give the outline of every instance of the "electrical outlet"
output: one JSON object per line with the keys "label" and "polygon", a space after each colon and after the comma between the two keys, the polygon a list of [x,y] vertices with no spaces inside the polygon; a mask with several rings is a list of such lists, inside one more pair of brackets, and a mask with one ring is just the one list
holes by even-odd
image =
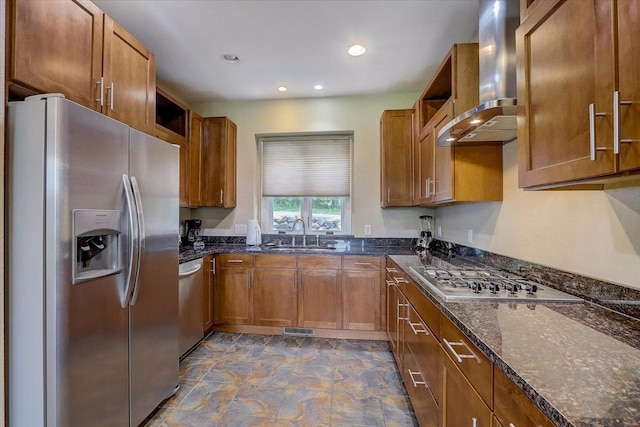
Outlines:
{"label": "electrical outlet", "polygon": [[369,236],[371,235],[372,231],[371,225],[365,225],[364,228],[364,235]]}
{"label": "electrical outlet", "polygon": [[234,226],[234,230],[235,234],[247,235],[247,225],[245,224],[235,224]]}
{"label": "electrical outlet", "polygon": [[467,237],[468,243],[473,243],[473,229],[468,229],[468,239]]}
{"label": "electrical outlet", "polygon": [[439,224],[437,227],[437,237],[441,238],[442,236],[442,228]]}

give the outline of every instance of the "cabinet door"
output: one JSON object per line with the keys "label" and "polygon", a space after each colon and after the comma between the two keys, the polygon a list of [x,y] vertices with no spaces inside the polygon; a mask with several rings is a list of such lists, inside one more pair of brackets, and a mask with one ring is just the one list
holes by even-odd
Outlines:
{"label": "cabinet door", "polygon": [[215,270],[215,260],[213,256],[206,256],[203,260],[204,271],[203,280],[203,330],[205,334],[213,327],[213,306],[214,308],[213,290]]}
{"label": "cabinet door", "polygon": [[445,354],[441,352],[441,365],[443,385],[443,401],[441,407],[444,427],[491,427],[492,417],[492,413],[451,359]]}
{"label": "cabinet door", "polygon": [[314,328],[342,329],[342,308],[340,278],[340,272],[335,270],[299,270],[298,309],[298,326]]}
{"label": "cabinet door", "polygon": [[296,326],[297,319],[296,280],[296,269],[284,269],[254,268],[254,287],[253,291],[254,303],[254,324],[265,326]]}
{"label": "cabinet door", "polygon": [[536,6],[516,33],[518,72],[518,120],[519,186],[526,187],[579,180],[613,173],[615,169],[612,138],[612,112],[614,84],[614,47],[612,42],[613,2],[609,0],[586,2],[582,0],[536,0]]}
{"label": "cabinet door", "polygon": [[202,155],[203,133],[203,124],[202,117],[191,111],[190,124],[189,157],[189,183],[188,204],[191,206],[202,206]]}
{"label": "cabinet door", "polygon": [[381,207],[400,206],[412,206],[412,187],[413,182],[412,163],[412,110],[388,110],[383,113],[380,123],[381,151]]}
{"label": "cabinet door", "polygon": [[405,387],[410,398],[412,406],[420,427],[440,427],[439,416],[440,412],[437,404],[430,390],[430,384],[426,380],[410,348],[407,348],[403,356],[404,365],[401,372]]}
{"label": "cabinet door", "polygon": [[236,202],[236,125],[225,117],[208,117],[203,119],[203,140],[201,153],[202,157],[202,188],[202,206],[219,207],[234,207]]}
{"label": "cabinet door", "polygon": [[105,101],[103,109],[103,113],[148,134],[153,134],[155,123],[156,67],[156,56],[119,25],[105,15],[104,28],[104,51],[103,72],[105,88]]}
{"label": "cabinet door", "polygon": [[414,144],[414,205],[425,204],[431,202],[435,183],[434,178],[434,131],[433,126],[429,124],[421,136],[417,140],[417,144]]}
{"label": "cabinet door", "polygon": [[[431,199],[432,203],[450,200],[454,198],[453,185],[454,164],[453,159],[454,146],[438,146],[434,144],[434,192]],[[434,142],[438,131],[453,118],[453,102],[449,99],[432,118],[434,133]]]}
{"label": "cabinet door", "polygon": [[401,372],[403,368],[403,343],[404,331],[400,326],[406,316],[406,309],[407,305],[404,297],[397,286],[393,281],[388,279],[387,284],[387,330],[389,337],[392,352],[396,361],[397,367]]}
{"label": "cabinet door", "polygon": [[343,328],[355,330],[380,330],[380,270],[376,271],[344,271],[342,279],[343,281]]}
{"label": "cabinet door", "polygon": [[39,92],[49,93],[56,92],[64,93],[67,98],[89,108],[100,110],[98,83],[102,75],[103,39],[103,12],[89,1],[81,0],[55,2],[32,0],[10,0],[9,5],[12,36],[8,79]]}
{"label": "cabinet door", "polygon": [[494,367],[494,410],[495,416],[502,426],[535,427],[551,427],[554,425],[532,402],[502,371]]}
{"label": "cabinet door", "polygon": [[253,324],[253,299],[251,269],[243,268],[219,268],[217,285],[220,287],[220,300],[217,304],[217,308],[220,312],[220,322],[224,324],[247,325]]}
{"label": "cabinet door", "polygon": [[[640,68],[640,25],[639,1],[635,0],[619,0],[617,4],[618,15],[617,19],[618,25],[617,37],[618,49],[618,74],[620,107],[620,170],[625,171],[640,168],[640,108],[640,79],[637,72]],[[633,103],[625,103],[629,101]]]}

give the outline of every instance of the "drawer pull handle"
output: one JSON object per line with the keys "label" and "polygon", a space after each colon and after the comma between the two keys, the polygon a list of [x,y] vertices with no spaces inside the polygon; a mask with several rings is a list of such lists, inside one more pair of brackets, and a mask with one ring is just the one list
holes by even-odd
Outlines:
{"label": "drawer pull handle", "polygon": [[385,281],[388,287],[393,286],[394,284],[394,282],[390,280],[387,280]]}
{"label": "drawer pull handle", "polygon": [[[414,387],[417,389],[418,385],[423,385],[427,388],[430,387],[428,383],[421,372],[419,371],[415,372],[410,369],[408,369],[409,374]],[[421,381],[416,381],[415,377],[413,376],[418,375],[419,375],[421,379]]]}
{"label": "drawer pull handle", "polygon": [[[473,353],[463,341],[455,342],[450,342],[443,338],[443,341],[453,355],[457,359],[458,363],[462,363],[463,359],[476,359],[479,364],[481,362],[478,356]],[[461,346],[467,349],[471,354],[459,354],[455,351],[454,346]]]}
{"label": "drawer pull handle", "polygon": [[[398,299],[397,304],[397,319],[398,321],[403,320],[409,320],[408,317],[402,317],[401,316],[401,308],[403,307],[407,307],[407,313],[408,311],[409,304],[402,304]],[[408,312],[407,315],[408,316]]]}
{"label": "drawer pull handle", "polygon": [[402,277],[393,277],[393,279],[397,284],[402,283],[407,283],[405,279]]}
{"label": "drawer pull handle", "polygon": [[596,116],[606,116],[606,113],[602,112],[595,112],[595,104],[591,103],[589,106],[589,131],[590,153],[590,160],[595,162],[596,158],[596,151],[605,151],[608,149],[605,147],[596,147],[596,129],[595,120]]}
{"label": "drawer pull handle", "polygon": [[474,417],[472,419],[472,427],[478,427],[478,419]]}
{"label": "drawer pull handle", "polygon": [[398,271],[394,268],[390,267],[385,267],[386,271],[390,273],[393,273]]}
{"label": "drawer pull handle", "polygon": [[243,260],[239,259],[231,259],[226,261],[229,263],[243,263]]}
{"label": "drawer pull handle", "polygon": [[[410,321],[408,321],[408,323],[413,331],[414,334],[416,335],[420,333],[424,333],[425,335],[429,335],[429,333],[426,327],[420,322],[415,323]],[[417,330],[416,327],[420,327]]]}
{"label": "drawer pull handle", "polygon": [[513,423],[509,423],[509,427],[516,427]]}
{"label": "drawer pull handle", "polygon": [[373,265],[369,262],[355,262],[354,265],[366,266],[370,266]]}

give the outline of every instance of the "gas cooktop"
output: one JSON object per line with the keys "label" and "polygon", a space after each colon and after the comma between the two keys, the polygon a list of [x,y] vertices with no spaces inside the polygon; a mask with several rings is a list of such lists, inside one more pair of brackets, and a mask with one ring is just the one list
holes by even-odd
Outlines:
{"label": "gas cooktop", "polygon": [[416,277],[423,283],[447,301],[466,300],[479,300],[535,302],[582,302],[581,298],[566,293],[502,270],[474,266],[462,267],[441,264],[437,266],[427,265],[420,268],[409,267]]}

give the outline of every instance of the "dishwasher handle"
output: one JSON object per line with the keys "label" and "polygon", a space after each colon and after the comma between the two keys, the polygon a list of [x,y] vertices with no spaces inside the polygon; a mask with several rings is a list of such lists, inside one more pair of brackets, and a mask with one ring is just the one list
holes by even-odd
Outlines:
{"label": "dishwasher handle", "polygon": [[197,264],[194,268],[185,272],[180,272],[179,275],[180,278],[186,277],[194,274],[202,268],[202,264]]}

